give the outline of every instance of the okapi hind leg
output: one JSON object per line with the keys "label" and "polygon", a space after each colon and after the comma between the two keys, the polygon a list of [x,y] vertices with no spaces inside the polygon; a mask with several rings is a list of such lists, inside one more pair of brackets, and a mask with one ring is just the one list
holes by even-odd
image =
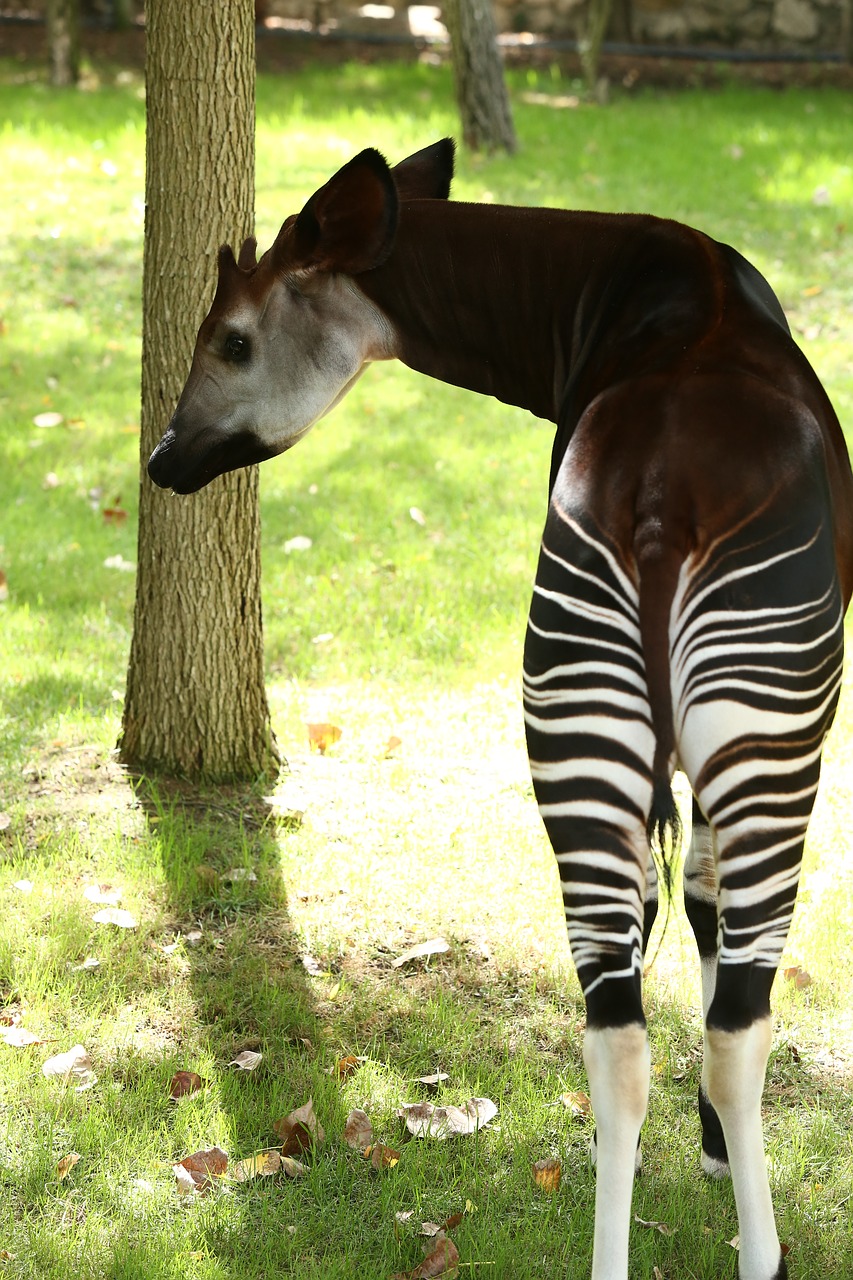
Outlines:
{"label": "okapi hind leg", "polygon": [[525,719],[532,778],[540,811],[557,860],[571,951],[587,1007],[584,1055],[595,1122],[596,1197],[592,1280],[627,1280],[632,1189],[649,1088],[649,1052],[641,995],[644,934],[654,899],[647,873],[650,854],[646,827],[652,804],[652,764],[655,748],[644,669],[636,585],[603,535],[552,505],[543,541],[525,646]]}
{"label": "okapi hind leg", "polygon": [[[718,885],[712,833],[706,818],[694,796],[692,807],[692,834],[683,872],[683,886],[686,914],[695,937],[701,966],[703,1026],[713,999],[716,981],[718,942]],[[704,1055],[701,1081],[698,1090],[698,1107],[702,1132],[702,1169],[711,1177],[722,1178],[730,1175],[729,1161],[722,1126],[708,1096],[706,1073],[706,1055]]]}

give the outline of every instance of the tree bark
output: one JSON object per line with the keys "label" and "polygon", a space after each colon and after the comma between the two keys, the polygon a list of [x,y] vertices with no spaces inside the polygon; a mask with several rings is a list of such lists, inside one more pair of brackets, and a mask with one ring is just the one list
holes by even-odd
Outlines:
{"label": "tree bark", "polygon": [[593,92],[598,91],[598,71],[602,44],[609,24],[614,0],[588,0],[584,30],[579,42],[579,53],[583,71],[589,89]]}
{"label": "tree bark", "polygon": [[497,31],[491,0],[446,0],[444,15],[450,34],[455,88],[461,118],[463,141],[472,150],[491,150],[503,149],[510,153],[516,150],[517,144],[500,53],[497,43]]}
{"label": "tree bark", "polygon": [[50,81],[53,86],[62,87],[76,84],[79,78],[80,64],[79,23],[79,0],[48,0],[46,8],[46,23],[50,69]]}
{"label": "tree bark", "polygon": [[148,0],[146,11],[147,116],[140,497],[137,595],[120,750],[123,761],[146,771],[206,780],[251,779],[276,771],[279,760],[270,725],[264,682],[257,467],[229,474],[191,497],[177,498],[156,488],[148,479],[144,465],[169,420],[188,373],[196,332],[213,295],[218,247],[225,241],[238,244],[252,231],[254,198],[254,0],[229,0],[229,4],[177,4],[172,0]]}

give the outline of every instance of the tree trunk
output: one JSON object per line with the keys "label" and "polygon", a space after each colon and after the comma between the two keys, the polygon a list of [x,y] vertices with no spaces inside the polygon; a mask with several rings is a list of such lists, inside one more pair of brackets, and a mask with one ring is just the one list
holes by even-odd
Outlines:
{"label": "tree trunk", "polygon": [[591,92],[599,92],[598,73],[601,49],[608,26],[613,6],[613,0],[588,0],[584,30],[579,42],[579,54],[587,86]]}
{"label": "tree trunk", "polygon": [[60,87],[76,84],[79,78],[80,60],[79,33],[79,0],[47,0],[46,19],[51,84]]}
{"label": "tree trunk", "polygon": [[172,0],[148,0],[146,11],[147,117],[140,498],[137,593],[121,744],[122,760],[146,771],[211,780],[250,779],[276,771],[279,760],[270,726],[264,682],[257,467],[229,474],[196,495],[179,499],[158,489],[148,479],[144,465],[169,420],[188,373],[196,332],[213,296],[218,246],[225,241],[237,244],[252,231],[254,196],[254,0],[229,0],[229,4],[177,4]]}
{"label": "tree trunk", "polygon": [[463,142],[472,150],[495,150],[501,148],[512,154],[516,149],[517,144],[497,37],[496,25],[491,0],[447,0],[443,11],[451,39],[454,80],[462,127]]}

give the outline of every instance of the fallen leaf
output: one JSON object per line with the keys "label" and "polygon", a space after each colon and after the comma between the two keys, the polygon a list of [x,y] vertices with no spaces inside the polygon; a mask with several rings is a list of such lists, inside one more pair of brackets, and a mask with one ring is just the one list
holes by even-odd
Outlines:
{"label": "fallen leaf", "polygon": [[[8,829],[11,825],[12,820],[10,815],[4,811],[0,811],[0,831]],[[21,885],[23,883],[31,884],[31,882],[16,881],[16,887]]]}
{"label": "fallen leaf", "polygon": [[91,971],[99,968],[101,963],[98,958],[90,956],[85,958],[81,963],[74,965],[70,965],[71,971]]}
{"label": "fallen leaf", "polygon": [[65,1053],[52,1056],[45,1061],[42,1066],[42,1072],[47,1077],[63,1077],[66,1083],[72,1079],[84,1084],[93,1083],[96,1078],[92,1070],[91,1058],[83,1046],[78,1044],[73,1047]]}
{"label": "fallen leaf", "polygon": [[634,1220],[638,1225],[656,1230],[662,1235],[667,1236],[674,1234],[675,1229],[662,1221],[652,1220],[645,1220],[635,1213]]}
{"label": "fallen leaf", "polygon": [[215,1146],[208,1149],[200,1150],[185,1157],[173,1168],[179,1181],[179,1190],[185,1189],[180,1185],[184,1178],[177,1171],[182,1168],[188,1173],[197,1191],[204,1192],[212,1186],[214,1178],[221,1177],[227,1172],[228,1156],[221,1148]]}
{"label": "fallen leaf", "polygon": [[392,734],[388,739],[384,749],[384,755],[386,759],[392,756],[402,745],[402,739]]}
{"label": "fallen leaf", "polygon": [[378,1170],[395,1167],[399,1163],[400,1157],[400,1152],[382,1144],[374,1144],[365,1149],[364,1153],[365,1159],[369,1157],[372,1167]]}
{"label": "fallen leaf", "polygon": [[81,1158],[79,1153],[72,1151],[58,1162],[57,1169],[57,1175],[60,1180],[64,1179],[71,1170]]}
{"label": "fallen leaf", "polygon": [[42,483],[42,488],[45,490],[51,490],[57,488],[60,483],[58,475],[52,471],[45,474]]}
{"label": "fallen leaf", "polygon": [[393,967],[398,968],[416,959],[427,958],[433,955],[448,953],[451,949],[449,944],[443,937],[436,937],[411,948],[392,961]]}
{"label": "fallen leaf", "polygon": [[449,1079],[449,1074],[442,1072],[437,1072],[432,1074],[419,1077],[416,1082],[421,1084],[431,1090],[437,1090],[440,1084]]}
{"label": "fallen leaf", "polygon": [[279,1152],[271,1149],[257,1153],[236,1163],[230,1170],[230,1177],[240,1182],[247,1181],[258,1176],[271,1176],[279,1172],[281,1167],[281,1156]]}
{"label": "fallen leaf", "polygon": [[257,882],[258,877],[253,870],[241,867],[236,867],[222,873],[221,880],[228,882],[238,882],[242,881],[251,882]]}
{"label": "fallen leaf", "polygon": [[47,411],[38,414],[33,417],[32,421],[35,426],[39,428],[51,428],[63,424],[64,418],[61,413],[53,411]]}
{"label": "fallen leaf", "polygon": [[14,882],[13,887],[20,892],[27,894],[31,893],[34,887],[33,882],[24,879]]}
{"label": "fallen leaf", "polygon": [[95,914],[93,918],[94,922],[114,925],[120,928],[129,929],[134,929],[138,927],[138,923],[134,916],[127,910],[116,907],[107,907]]}
{"label": "fallen leaf", "polygon": [[135,563],[128,561],[121,554],[117,554],[107,558],[103,562],[103,566],[110,569],[115,569],[124,572],[134,572],[136,567]]}
{"label": "fallen leaf", "polygon": [[403,1119],[409,1132],[416,1137],[433,1137],[443,1140],[452,1136],[467,1135],[475,1132],[489,1122],[497,1113],[498,1109],[492,1100],[485,1098],[473,1098],[462,1108],[453,1105],[437,1107],[430,1103],[403,1104],[396,1114]]}
{"label": "fallen leaf", "polygon": [[740,1246],[740,1242],[739,1235],[737,1235],[727,1242],[734,1250],[739,1250]]}
{"label": "fallen leaf", "polygon": [[329,971],[321,965],[319,961],[313,956],[309,954],[304,954],[301,959],[304,968],[311,976],[318,977],[326,977],[330,976]]}
{"label": "fallen leaf", "polygon": [[347,1078],[360,1068],[367,1060],[364,1056],[356,1055],[348,1055],[338,1060],[332,1072],[339,1078],[343,1079]]}
{"label": "fallen leaf", "polygon": [[282,1154],[288,1156],[322,1143],[325,1137],[325,1133],[314,1113],[313,1100],[309,1099],[307,1103],[293,1111],[273,1124],[272,1129],[282,1141]]}
{"label": "fallen leaf", "polygon": [[457,1275],[459,1258],[458,1251],[450,1238],[443,1235],[438,1235],[435,1246],[419,1265],[410,1271],[393,1275],[392,1280],[431,1280],[438,1277],[452,1277]]}
{"label": "fallen leaf", "polygon": [[653,1270],[653,1280],[664,1280],[663,1273],[657,1265],[654,1265]]}
{"label": "fallen leaf", "polygon": [[311,538],[302,535],[298,535],[285,541],[283,547],[286,554],[290,554],[294,552],[300,552],[309,550],[313,544]]}
{"label": "fallen leaf", "polygon": [[784,969],[783,972],[785,979],[799,989],[805,988],[812,984],[812,978],[810,974],[799,966],[793,966]]}
{"label": "fallen leaf", "polygon": [[420,526],[424,527],[426,523],[426,519],[423,512],[417,506],[412,506],[409,510],[409,514],[411,519]]}
{"label": "fallen leaf", "polygon": [[51,1043],[45,1039],[21,1026],[0,1027],[0,1037],[11,1047],[24,1047],[35,1044]]}
{"label": "fallen leaf", "polygon": [[817,296],[823,292],[822,286],[818,285],[812,285],[801,290],[801,296],[806,297],[812,297]]}
{"label": "fallen leaf", "polygon": [[360,1109],[352,1109],[348,1115],[344,1130],[344,1138],[348,1146],[354,1149],[363,1151],[373,1143],[373,1133],[371,1121],[365,1112]]}
{"label": "fallen leaf", "polygon": [[117,906],[121,899],[121,890],[112,889],[110,885],[100,885],[94,884],[84,886],[83,893],[85,898],[91,902],[111,906]]}
{"label": "fallen leaf", "polygon": [[309,723],[307,726],[309,745],[312,750],[324,756],[328,749],[340,740],[342,733],[342,729],[330,723]]}
{"label": "fallen leaf", "polygon": [[562,1169],[561,1160],[554,1158],[545,1158],[534,1163],[532,1167],[533,1178],[536,1184],[549,1194],[555,1193],[559,1188],[562,1175]]}
{"label": "fallen leaf", "polygon": [[261,1053],[249,1050],[244,1050],[228,1063],[228,1065],[233,1065],[244,1071],[249,1072],[255,1070],[262,1060],[263,1056]]}
{"label": "fallen leaf", "polygon": [[105,523],[117,525],[122,525],[127,521],[128,515],[127,511],[117,506],[113,507],[104,508],[102,514]]}
{"label": "fallen leaf", "polygon": [[169,1097],[174,1100],[194,1094],[206,1087],[207,1083],[200,1075],[194,1072],[181,1070],[173,1076],[170,1086]]}
{"label": "fallen leaf", "polygon": [[559,1102],[570,1111],[575,1117],[584,1118],[592,1116],[592,1107],[591,1100],[587,1094],[581,1091],[570,1091],[560,1095]]}
{"label": "fallen leaf", "polygon": [[304,1176],[308,1171],[307,1166],[292,1157],[283,1155],[281,1158],[281,1170],[289,1177],[294,1178]]}

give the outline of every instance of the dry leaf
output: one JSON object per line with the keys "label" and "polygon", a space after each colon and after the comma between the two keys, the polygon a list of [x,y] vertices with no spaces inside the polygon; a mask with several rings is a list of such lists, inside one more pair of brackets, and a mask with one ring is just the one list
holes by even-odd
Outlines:
{"label": "dry leaf", "polygon": [[222,873],[221,879],[226,882],[238,882],[242,881],[251,882],[257,882],[258,877],[254,871],[243,867],[235,867]]}
{"label": "dry leaf", "polygon": [[324,756],[328,749],[340,740],[343,731],[338,727],[329,723],[309,723],[307,726],[310,749]]}
{"label": "dry leaf", "polygon": [[282,1159],[280,1153],[276,1150],[266,1150],[244,1159],[233,1165],[230,1171],[230,1177],[237,1181],[243,1182],[258,1176],[271,1176],[280,1172]]}
{"label": "dry leaf", "polygon": [[83,1085],[94,1083],[96,1078],[93,1073],[91,1059],[83,1046],[78,1044],[65,1053],[52,1056],[45,1061],[42,1066],[42,1072],[47,1077],[63,1077],[65,1081],[74,1080]]}
{"label": "dry leaf", "polygon": [[174,1100],[191,1095],[206,1087],[207,1083],[199,1074],[189,1071],[179,1071],[173,1076],[170,1086],[169,1097]]}
{"label": "dry leaf", "polygon": [[668,1236],[674,1234],[675,1229],[662,1221],[650,1220],[645,1220],[635,1213],[634,1220],[640,1226],[657,1230],[661,1235]]}
{"label": "dry leaf", "polygon": [[60,1180],[64,1179],[71,1170],[81,1158],[79,1153],[72,1151],[58,1162],[57,1169],[57,1175]]}
{"label": "dry leaf", "polygon": [[309,1099],[307,1103],[274,1123],[273,1130],[282,1141],[282,1155],[291,1156],[324,1142],[325,1133],[314,1114],[313,1100]]}
{"label": "dry leaf", "polygon": [[127,511],[118,506],[103,508],[103,518],[105,523],[117,525],[122,525],[127,521],[128,515]]}
{"label": "dry leaf", "polygon": [[733,1249],[738,1250],[740,1246],[740,1242],[739,1235],[737,1235],[727,1242]]}
{"label": "dry leaf", "polygon": [[[0,811],[0,831],[8,829],[11,825],[12,820],[10,815],[4,811]],[[15,883],[19,885],[24,882],[19,881]],[[26,883],[31,884],[28,880]]]}
{"label": "dry leaf", "polygon": [[409,1132],[416,1137],[431,1136],[442,1140],[452,1136],[467,1135],[475,1132],[494,1118],[498,1110],[494,1102],[486,1098],[473,1098],[462,1108],[450,1105],[437,1107],[430,1103],[403,1104],[396,1114],[403,1119]]}
{"label": "dry leaf", "polygon": [[112,924],[120,928],[133,929],[138,928],[138,922],[129,911],[116,907],[108,907],[94,914],[93,921],[99,923]]}
{"label": "dry leaf", "polygon": [[50,428],[58,426],[62,424],[64,420],[62,413],[54,411],[47,411],[38,414],[33,417],[32,421],[35,426],[41,428]]}
{"label": "dry leaf", "polygon": [[27,894],[31,893],[34,887],[33,882],[26,879],[22,879],[13,883],[13,887],[20,892]]}
{"label": "dry leaf", "polygon": [[304,954],[301,958],[302,964],[305,969],[311,976],[318,977],[326,977],[330,976],[329,970],[324,968],[318,960],[313,956],[309,954]]}
{"label": "dry leaf", "polygon": [[432,1074],[419,1077],[416,1082],[421,1084],[432,1090],[436,1090],[440,1084],[449,1079],[449,1074],[442,1072],[437,1072]]}
{"label": "dry leaf", "polygon": [[24,1047],[35,1044],[51,1043],[52,1041],[45,1039],[21,1026],[0,1027],[0,1037],[11,1047]]}
{"label": "dry leaf", "polygon": [[284,542],[283,547],[286,554],[290,554],[296,552],[306,551],[310,549],[312,545],[312,539],[303,535],[297,535]]}
{"label": "dry leaf", "polygon": [[653,1280],[664,1280],[663,1274],[659,1267],[656,1264],[653,1268]]}
{"label": "dry leaf", "polygon": [[575,1117],[584,1118],[592,1115],[592,1108],[591,1101],[588,1095],[581,1091],[570,1091],[560,1095],[559,1102],[570,1111]]}
{"label": "dry leaf", "polygon": [[340,1079],[344,1079],[350,1076],[362,1065],[368,1060],[365,1056],[348,1055],[338,1060],[333,1069],[333,1073]]}
{"label": "dry leaf", "polygon": [[784,978],[795,985],[799,989],[807,987],[812,984],[812,978],[810,974],[799,966],[793,966],[783,969]]}
{"label": "dry leaf", "polygon": [[91,971],[100,967],[100,961],[97,957],[87,957],[79,964],[70,966],[72,971]]}
{"label": "dry leaf", "polygon": [[196,1191],[203,1192],[212,1187],[214,1178],[223,1176],[226,1172],[228,1164],[228,1155],[220,1148],[215,1146],[208,1149],[200,1150],[184,1158],[173,1167],[179,1182],[179,1190],[185,1190],[185,1178],[177,1171],[182,1168],[190,1176]]}
{"label": "dry leaf", "polygon": [[363,1151],[373,1143],[373,1133],[371,1121],[365,1112],[360,1109],[353,1109],[348,1115],[344,1130],[344,1138],[348,1146],[354,1149]]}
{"label": "dry leaf", "polygon": [[91,902],[105,905],[106,906],[117,906],[121,898],[121,892],[112,888],[108,885],[95,885],[86,885],[83,890],[84,897]]}
{"label": "dry leaf", "polygon": [[426,523],[426,519],[423,512],[418,507],[412,506],[409,510],[410,517],[414,522],[423,527]]}
{"label": "dry leaf", "polygon": [[391,1280],[433,1280],[438,1277],[452,1277],[458,1274],[459,1252],[449,1237],[441,1235],[436,1238],[435,1246],[419,1265],[410,1271],[403,1273],[396,1273]]}
{"label": "dry leaf", "polygon": [[553,1194],[559,1189],[562,1173],[561,1160],[554,1158],[545,1158],[534,1163],[532,1167],[533,1178],[537,1185],[549,1194]]}
{"label": "dry leaf", "polygon": [[437,937],[415,946],[402,954],[393,961],[393,967],[398,968],[414,960],[438,954],[443,954],[450,951],[450,945],[443,937]]}
{"label": "dry leaf", "polygon": [[384,749],[384,755],[386,759],[392,756],[402,745],[402,741],[397,735],[391,735],[388,739]]}
{"label": "dry leaf", "polygon": [[370,1159],[372,1167],[378,1170],[395,1167],[399,1163],[400,1157],[400,1152],[382,1144],[375,1144],[366,1148],[363,1153],[365,1157]]}
{"label": "dry leaf", "polygon": [[244,1050],[228,1063],[228,1065],[233,1065],[244,1071],[250,1072],[256,1069],[262,1060],[263,1056],[261,1053],[249,1050]]}

